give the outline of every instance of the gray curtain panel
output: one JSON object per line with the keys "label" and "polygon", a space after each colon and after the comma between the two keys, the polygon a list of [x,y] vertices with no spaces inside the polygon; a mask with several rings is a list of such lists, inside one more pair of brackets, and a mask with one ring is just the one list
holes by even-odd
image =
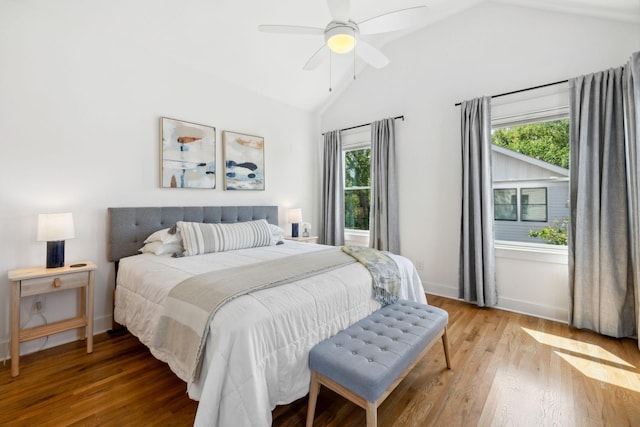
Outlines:
{"label": "gray curtain panel", "polygon": [[638,321],[638,290],[640,240],[638,234],[639,197],[638,190],[638,113],[640,77],[640,52],[634,54],[628,64],[618,68],[570,79],[570,196],[571,212],[569,238],[569,273],[571,302],[569,320],[572,326],[589,329],[614,337],[636,336]]}
{"label": "gray curtain panel", "polygon": [[395,121],[392,117],[371,123],[371,197],[370,220],[370,247],[399,254],[400,250],[398,202],[398,191],[395,146]]}
{"label": "gray curtain panel", "polygon": [[635,295],[635,305],[636,337],[640,324],[640,196],[640,151],[638,146],[640,141],[640,51],[633,54],[627,65],[629,71],[625,74],[626,88],[624,100],[625,118],[627,122],[626,133],[627,140],[636,142],[626,144],[627,178],[629,188],[628,199],[630,221],[629,225],[630,229],[632,269]]}
{"label": "gray curtain panel", "polygon": [[344,205],[343,182],[342,149],[341,135],[339,130],[326,132],[324,136],[323,169],[322,206],[322,218],[323,230],[322,241],[328,245],[344,245]]}
{"label": "gray curtain panel", "polygon": [[475,303],[479,306],[495,306],[497,302],[497,291],[495,281],[495,259],[493,222],[494,218],[492,190],[490,96],[461,102],[462,179],[462,201],[459,284],[459,297],[466,301]]}

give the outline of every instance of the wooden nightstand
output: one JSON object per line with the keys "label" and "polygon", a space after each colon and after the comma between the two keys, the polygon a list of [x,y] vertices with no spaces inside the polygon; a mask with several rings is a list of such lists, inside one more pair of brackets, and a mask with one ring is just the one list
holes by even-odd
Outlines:
{"label": "wooden nightstand", "polygon": [[288,240],[306,243],[317,243],[318,236],[301,237],[303,236],[297,237],[285,236],[285,239]]}
{"label": "wooden nightstand", "polygon": [[[77,267],[72,267],[68,265],[58,268],[45,268],[44,266],[25,268],[9,271],[8,278],[12,282],[11,323],[11,374],[13,378],[19,374],[19,343],[73,329],[82,328],[79,332],[80,338],[87,340],[87,353],[91,353],[93,349],[93,308],[94,288],[93,288],[95,264],[89,261],[83,261],[72,265],[85,264]],[[79,289],[79,313],[76,317],[40,326],[22,329],[20,327],[20,301],[22,297],[38,295],[70,289]]]}

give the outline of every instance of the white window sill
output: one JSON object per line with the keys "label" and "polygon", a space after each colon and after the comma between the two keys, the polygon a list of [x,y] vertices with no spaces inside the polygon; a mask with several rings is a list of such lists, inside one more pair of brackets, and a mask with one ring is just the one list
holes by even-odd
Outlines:
{"label": "white window sill", "polygon": [[568,264],[568,246],[554,245],[538,243],[532,243],[505,241],[496,240],[494,245],[497,258],[506,258],[529,261],[547,262],[561,264]]}
{"label": "white window sill", "polygon": [[369,235],[369,230],[361,230],[349,229],[345,229],[345,236],[349,235],[354,236],[363,236],[368,237]]}
{"label": "white window sill", "polygon": [[369,246],[369,230],[352,230],[346,229],[344,233],[345,240],[345,244],[348,244],[360,246]]}

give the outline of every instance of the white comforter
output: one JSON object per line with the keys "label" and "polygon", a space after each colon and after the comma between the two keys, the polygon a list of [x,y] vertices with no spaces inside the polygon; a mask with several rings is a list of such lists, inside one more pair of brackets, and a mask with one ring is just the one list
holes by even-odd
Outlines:
{"label": "white comforter", "polygon": [[[195,422],[199,426],[271,426],[271,412],[276,405],[289,403],[307,394],[309,389],[308,351],[318,342],[331,336],[378,309],[380,305],[372,297],[371,276],[363,265],[355,263],[338,269],[302,280],[238,297],[222,307],[211,321],[202,369],[198,379],[187,386],[190,398],[200,401]],[[179,258],[144,254],[122,259],[118,270],[115,312],[115,320],[124,325],[146,345],[155,356],[166,362],[151,346],[151,340],[162,309],[162,305],[171,288],[190,276],[211,271],[320,249],[324,246],[288,241],[282,245]],[[400,298],[427,303],[421,281],[411,262],[400,256],[390,255],[399,266],[403,283]]]}

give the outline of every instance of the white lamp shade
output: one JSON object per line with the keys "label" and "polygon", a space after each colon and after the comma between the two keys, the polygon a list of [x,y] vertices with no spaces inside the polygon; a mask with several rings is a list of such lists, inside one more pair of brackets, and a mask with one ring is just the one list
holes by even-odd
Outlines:
{"label": "white lamp shade", "polygon": [[301,223],[303,221],[302,218],[302,212],[301,208],[295,208],[293,209],[289,209],[287,213],[287,215],[288,223],[295,224]]}
{"label": "white lamp shade", "polygon": [[39,214],[38,219],[37,241],[59,241],[69,239],[75,237],[75,233],[72,213],[60,213],[58,214]]}

